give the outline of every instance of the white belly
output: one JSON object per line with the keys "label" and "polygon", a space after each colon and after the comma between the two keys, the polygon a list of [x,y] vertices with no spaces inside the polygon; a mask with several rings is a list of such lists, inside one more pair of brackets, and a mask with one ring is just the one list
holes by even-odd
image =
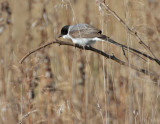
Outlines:
{"label": "white belly", "polygon": [[72,40],[74,44],[78,44],[83,46],[87,45],[91,45],[95,43],[97,41],[92,39],[93,38],[72,38]]}

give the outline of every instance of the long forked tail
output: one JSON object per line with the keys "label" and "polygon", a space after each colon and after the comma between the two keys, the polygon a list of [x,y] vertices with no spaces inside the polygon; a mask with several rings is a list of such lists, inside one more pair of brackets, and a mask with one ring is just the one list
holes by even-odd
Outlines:
{"label": "long forked tail", "polygon": [[105,41],[113,44],[118,46],[122,47],[122,49],[128,50],[136,53],[148,58],[149,59],[154,61],[160,65],[160,60],[159,60],[156,58],[154,58],[144,53],[132,48],[119,43],[104,35],[101,35],[103,36],[99,38]]}

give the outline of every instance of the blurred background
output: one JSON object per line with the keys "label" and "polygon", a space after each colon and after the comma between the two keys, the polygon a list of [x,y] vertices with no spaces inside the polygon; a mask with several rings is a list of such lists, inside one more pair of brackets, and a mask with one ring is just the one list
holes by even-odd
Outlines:
{"label": "blurred background", "polygon": [[[125,67],[113,61],[107,59],[95,53],[88,51],[80,50],[76,48],[67,46],[61,46],[54,44],[39,51],[33,54],[26,59],[23,64],[19,64],[19,60],[27,53],[32,50],[47,42],[55,40],[60,33],[61,28],[65,25],[71,25],[79,23],[88,23],[102,30],[103,33],[118,42],[149,54],[143,46],[139,44],[136,38],[128,33],[127,29],[114,17],[102,7],[99,3],[104,2],[128,24],[130,28],[138,32],[141,38],[150,48],[155,55],[160,59],[160,0],[102,0],[104,1],[96,0],[0,0],[0,124],[15,124],[19,123],[28,124],[113,124],[160,124],[160,86],[154,83],[151,78],[130,68]],[[97,42],[93,47],[101,50],[109,54],[113,54],[120,59],[153,72],[160,74],[160,67],[154,61],[144,60],[134,54],[127,53],[128,61],[123,54],[122,49],[114,45],[107,43]],[[69,40],[64,41],[71,42]]]}

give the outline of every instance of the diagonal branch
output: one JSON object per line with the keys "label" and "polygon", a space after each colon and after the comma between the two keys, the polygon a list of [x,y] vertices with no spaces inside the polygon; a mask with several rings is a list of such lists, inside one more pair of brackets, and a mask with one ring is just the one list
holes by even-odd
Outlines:
{"label": "diagonal branch", "polygon": [[53,41],[45,44],[27,53],[27,54],[18,62],[22,64],[25,59],[29,56],[37,51],[38,51],[52,44],[56,44],[70,46],[80,48],[78,49],[88,50],[92,51],[101,55],[108,59],[110,59],[122,65],[126,66],[142,73],[146,75],[148,75],[152,77],[154,77],[154,79],[157,79],[152,81],[157,82],[158,79],[159,81],[160,76],[157,74],[153,72],[151,72],[145,69],[137,67],[137,66],[127,63],[119,59],[113,55],[106,54],[106,53],[102,51],[92,47],[88,46],[84,46],[84,47],[79,45],[68,42],[61,41],[59,40],[55,40],[57,41]]}
{"label": "diagonal branch", "polygon": [[138,40],[140,44],[142,44],[145,49],[149,51],[156,60],[158,60],[154,54],[151,50],[150,47],[145,44],[136,31],[132,30],[118,15],[112,10],[104,3],[101,3],[101,5],[103,5],[106,10],[110,13],[124,26],[128,29],[129,33],[136,37]]}

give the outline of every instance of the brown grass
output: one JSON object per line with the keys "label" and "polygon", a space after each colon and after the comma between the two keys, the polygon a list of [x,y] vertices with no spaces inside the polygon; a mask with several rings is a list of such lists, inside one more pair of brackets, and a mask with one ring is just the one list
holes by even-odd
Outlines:
{"label": "brown grass", "polygon": [[[136,38],[128,33],[127,29],[108,12],[102,6],[101,10],[95,0],[30,0],[26,1],[22,0],[1,0],[0,3],[0,87],[0,124],[14,124],[18,123],[31,124],[62,124],[60,123],[75,124],[106,124],[160,124],[160,86],[154,84],[150,77],[118,64],[113,61],[106,59],[99,55],[89,51],[85,51],[66,46],[51,45],[51,46],[39,51],[27,58],[23,64],[19,64],[19,60],[29,51],[43,44],[56,38],[59,33],[62,26],[70,24],[83,23],[91,24],[100,29],[107,35],[118,42],[132,47],[149,54],[138,42]],[[136,30],[143,40],[150,48],[155,55],[160,59],[160,49],[159,45],[160,41],[160,4],[159,0],[110,0],[105,0],[106,4],[113,10],[134,30]],[[159,65],[152,61],[145,61],[133,54],[128,53],[128,58],[130,63],[153,71],[160,75],[160,69]],[[109,54],[113,54],[123,60],[127,61],[121,49],[113,45],[106,43],[97,42],[94,47],[104,51]]]}

